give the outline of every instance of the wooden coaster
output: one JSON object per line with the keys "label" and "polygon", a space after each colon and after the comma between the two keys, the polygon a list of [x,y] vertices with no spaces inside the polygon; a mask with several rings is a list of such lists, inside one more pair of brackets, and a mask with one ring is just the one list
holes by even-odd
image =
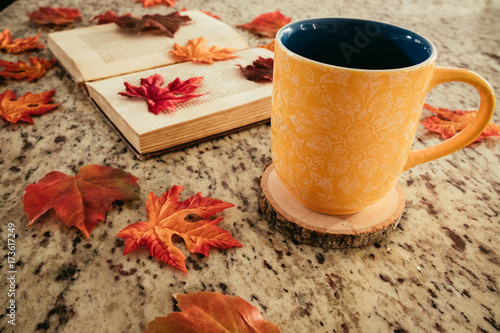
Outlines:
{"label": "wooden coaster", "polygon": [[387,237],[391,231],[397,227],[405,206],[405,195],[399,182],[382,200],[358,213],[347,215],[328,215],[316,212],[300,204],[285,188],[276,173],[272,164],[266,167],[260,181],[259,206],[272,226],[295,241],[325,248],[347,248],[367,245],[375,243]]}

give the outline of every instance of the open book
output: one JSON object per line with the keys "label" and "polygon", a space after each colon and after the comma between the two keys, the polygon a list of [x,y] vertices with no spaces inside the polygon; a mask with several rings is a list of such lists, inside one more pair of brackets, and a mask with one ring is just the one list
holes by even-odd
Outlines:
{"label": "open book", "polygon": [[[124,31],[113,23],[51,33],[48,37],[48,48],[75,81],[84,86],[92,101],[137,154],[143,158],[255,125],[269,120],[272,84],[249,81],[243,75],[237,65],[248,66],[259,57],[268,58],[273,57],[273,52],[262,48],[250,48],[240,34],[228,25],[199,11],[186,11],[181,14],[189,16],[192,21],[180,26],[173,38],[147,33],[138,34]],[[176,105],[176,112],[155,114],[148,111],[146,101],[142,99],[132,99],[118,94],[125,91],[124,81],[138,87],[140,80],[156,73],[160,74],[165,82],[164,86],[178,77],[183,81],[193,77],[203,77],[201,85],[194,93],[205,95]],[[188,41],[202,36],[206,37],[208,46],[216,45],[221,48],[236,48],[237,58],[207,64],[192,62],[177,62],[177,58],[169,53],[173,48],[174,42],[184,47]]]}

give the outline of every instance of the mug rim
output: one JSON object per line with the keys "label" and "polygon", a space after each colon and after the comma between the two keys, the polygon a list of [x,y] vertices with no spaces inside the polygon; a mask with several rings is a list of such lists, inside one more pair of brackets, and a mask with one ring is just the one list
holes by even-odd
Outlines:
{"label": "mug rim", "polygon": [[[434,62],[437,56],[437,51],[436,47],[432,41],[424,36],[412,30],[393,24],[382,21],[348,17],[338,17],[332,16],[330,17],[319,17],[294,21],[287,24],[279,29],[275,36],[276,42],[281,49],[297,58],[329,68],[333,68],[358,72],[386,73],[413,70]],[[283,44],[282,38],[286,30],[291,29],[292,26],[295,26],[308,23],[316,23],[319,21],[326,21],[329,20],[356,21],[360,22],[381,24],[408,32],[422,39],[431,46],[431,53],[425,60],[413,65],[404,67],[385,69],[363,69],[330,64],[311,59],[301,55],[291,50]]]}

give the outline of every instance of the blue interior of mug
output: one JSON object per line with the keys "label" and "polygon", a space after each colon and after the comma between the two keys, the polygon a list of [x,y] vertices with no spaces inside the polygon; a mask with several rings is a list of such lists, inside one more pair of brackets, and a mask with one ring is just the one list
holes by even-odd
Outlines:
{"label": "blue interior of mug", "polygon": [[404,68],[417,65],[430,59],[434,51],[434,45],[425,38],[409,30],[389,24],[374,21],[344,18],[322,18],[294,22],[282,28],[277,35],[278,41],[287,49],[305,58],[327,64],[350,68],[372,70],[383,70]]}

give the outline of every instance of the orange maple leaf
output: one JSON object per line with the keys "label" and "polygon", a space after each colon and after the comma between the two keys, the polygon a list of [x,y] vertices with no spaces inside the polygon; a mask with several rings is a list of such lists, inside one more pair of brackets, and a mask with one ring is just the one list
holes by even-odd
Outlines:
{"label": "orange maple leaf", "polygon": [[184,61],[192,61],[212,64],[215,60],[216,61],[226,60],[238,57],[231,54],[236,50],[233,48],[220,48],[216,46],[212,46],[208,48],[206,48],[207,41],[205,37],[200,37],[200,38],[189,40],[187,46],[183,47],[175,43],[174,46],[174,50],[168,52],[175,56],[180,58]]}
{"label": "orange maple leaf", "polygon": [[27,81],[31,81],[37,79],[41,77],[45,74],[47,69],[51,68],[55,64],[56,60],[47,60],[43,58],[31,57],[29,59],[29,63],[20,60],[19,59],[17,63],[0,60],[0,66],[4,67],[4,71],[0,72],[0,76],[11,78],[19,80],[22,79],[27,78]]}
{"label": "orange maple leaf", "polygon": [[259,48],[262,48],[267,49],[274,52],[275,46],[275,39],[273,39],[270,43],[256,46]]}
{"label": "orange maple leaf", "polygon": [[276,11],[262,14],[254,18],[252,21],[242,25],[237,26],[242,29],[247,30],[253,33],[261,36],[274,38],[279,29],[285,25],[291,22],[291,18],[284,15],[279,11],[277,9]]}
{"label": "orange maple leaf", "polygon": [[[455,110],[454,112],[445,108],[436,108],[428,104],[424,104],[424,108],[437,115],[435,116],[428,117],[419,123],[425,126],[429,130],[441,134],[442,138],[447,139],[453,137],[457,131],[463,130],[476,115],[478,111],[467,111]],[[485,130],[482,133],[482,134],[472,142],[476,142],[486,137],[493,136],[500,137],[500,126],[494,123],[489,123]]]}
{"label": "orange maple leaf", "polygon": [[173,294],[178,306],[183,312],[173,312],[164,317],[156,317],[154,321],[148,322],[147,329],[142,333],[169,333],[173,332],[178,333],[205,332],[225,332],[242,333],[246,332],[261,333],[277,333],[281,332],[280,328],[272,323],[264,320],[257,307],[252,305],[240,297],[234,297],[216,292],[200,291],[196,293],[180,294]]}
{"label": "orange maple leaf", "polygon": [[171,7],[175,5],[175,1],[177,0],[135,0],[135,1],[144,3],[143,4],[143,7],[147,7],[155,5],[164,4],[169,7]]}
{"label": "orange maple leaf", "polygon": [[61,104],[52,104],[52,97],[55,93],[55,90],[44,92],[37,94],[28,93],[16,100],[14,92],[10,90],[6,90],[4,93],[0,94],[0,115],[7,121],[11,123],[15,123],[19,121],[22,121],[33,124],[33,121],[30,116],[35,115],[43,114],[55,108]]}
{"label": "orange maple leaf", "polygon": [[5,50],[6,52],[16,54],[25,51],[34,50],[39,49],[44,47],[44,45],[38,42],[38,38],[42,34],[40,33],[35,36],[23,38],[22,39],[18,38],[12,40],[12,36],[9,29],[5,29],[4,31],[0,33],[0,50]]}
{"label": "orange maple leaf", "polygon": [[179,269],[187,274],[187,269],[185,263],[185,257],[181,251],[174,246],[171,239],[173,235],[177,235],[184,239],[187,250],[193,253],[199,253],[208,257],[209,246],[224,249],[243,246],[233,238],[230,233],[216,226],[223,218],[211,220],[208,218],[234,205],[220,200],[202,196],[199,192],[183,202],[179,202],[179,196],[183,188],[182,186],[171,186],[173,187],[158,198],[152,191],[148,196],[146,204],[149,220],[148,222],[138,222],[130,225],[119,232],[116,236],[125,239],[124,255],[136,250],[144,244],[150,252],[152,256],[170,265]]}
{"label": "orange maple leaf", "polygon": [[140,199],[136,193],[139,189],[137,182],[138,178],[122,170],[100,165],[88,165],[81,167],[76,176],[70,176],[58,171],[50,172],[37,182],[26,187],[23,199],[24,210],[29,219],[28,228],[43,214],[50,209],[54,208],[56,213],[68,227],[74,226],[80,230],[87,241],[91,232],[98,220],[104,221],[106,215],[112,208],[112,202],[118,200],[122,201]]}

